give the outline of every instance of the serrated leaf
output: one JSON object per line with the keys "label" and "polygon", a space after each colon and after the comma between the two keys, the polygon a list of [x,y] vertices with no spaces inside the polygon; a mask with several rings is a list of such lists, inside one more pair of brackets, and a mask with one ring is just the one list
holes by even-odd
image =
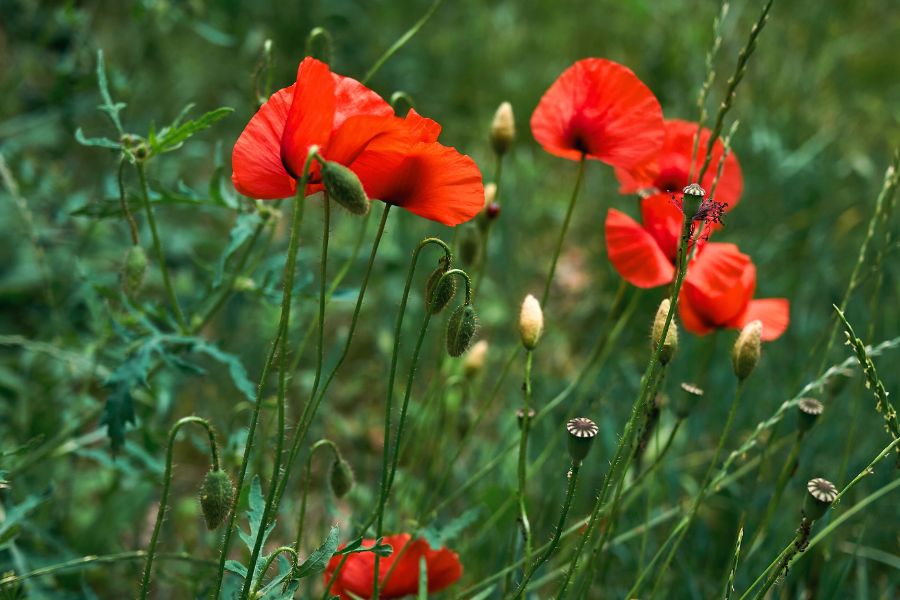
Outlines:
{"label": "serrated leaf", "polygon": [[193,348],[196,351],[202,352],[228,367],[229,374],[235,386],[246,398],[252,402],[256,402],[256,390],[255,385],[251,382],[243,365],[238,357],[232,354],[223,351],[213,344],[202,340]]}
{"label": "serrated leaf", "polygon": [[436,549],[445,545],[456,537],[466,528],[476,521],[481,511],[481,507],[476,507],[466,511],[442,527],[438,528],[432,524],[422,530],[422,535],[432,548]]}
{"label": "serrated leaf", "polygon": [[336,526],[332,526],[326,540],[314,551],[309,556],[297,569],[295,575],[296,579],[317,575],[325,571],[328,562],[335,553],[338,545],[339,528]]}
{"label": "serrated leaf", "polygon": [[99,90],[104,103],[98,106],[99,110],[107,114],[120,135],[125,134],[119,117],[119,113],[127,104],[119,102],[117,103],[113,102],[109,91],[105,68],[104,57],[102,49],[98,49],[97,56],[97,68],[96,72],[97,76]]}
{"label": "serrated leaf", "polygon": [[227,560],[225,564],[225,570],[235,574],[245,579],[247,575],[247,570],[245,566],[239,562],[235,560]]}
{"label": "serrated leaf", "polygon": [[100,147],[116,150],[121,150],[121,145],[117,142],[107,138],[89,138],[85,136],[81,127],[78,127],[75,132],[75,138],[78,143],[85,146]]}
{"label": "serrated leaf", "polygon": [[149,138],[151,148],[155,154],[159,154],[172,151],[178,148],[189,138],[199,132],[208,128],[232,112],[232,107],[221,107],[206,113],[197,119],[187,121],[183,123],[177,123],[184,116],[180,114],[174,125],[163,129],[157,134]]}

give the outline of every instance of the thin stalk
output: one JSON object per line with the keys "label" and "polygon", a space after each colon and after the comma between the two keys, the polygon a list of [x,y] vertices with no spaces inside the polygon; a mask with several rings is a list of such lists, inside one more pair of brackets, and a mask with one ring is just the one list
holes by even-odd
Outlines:
{"label": "thin stalk", "polygon": [[410,40],[411,40],[433,15],[444,1],[442,0],[436,0],[424,15],[414,25],[389,47],[387,51],[381,56],[365,75],[361,81],[365,85],[388,60]]}
{"label": "thin stalk", "polygon": [[549,271],[540,303],[542,308],[546,311],[547,302],[555,273],[558,261],[571,220],[576,202],[583,182],[586,162],[586,156],[583,152],[578,164],[576,180],[564,220],[557,242],[551,262]]}
{"label": "thin stalk", "polygon": [[270,555],[267,556],[263,564],[256,582],[251,592],[251,598],[257,598],[259,589],[263,583],[264,577],[269,568],[274,561],[280,554],[285,553],[290,554],[293,559],[293,565],[297,564],[298,555],[294,548],[287,546],[281,546],[273,551]]}
{"label": "thin stalk", "polygon": [[325,314],[327,287],[327,263],[330,232],[330,202],[327,194],[325,194],[323,204],[323,236],[320,263],[320,287],[318,321],[318,337],[316,369],[311,396],[315,396],[320,382],[324,359],[324,342]]}
{"label": "thin stalk", "polygon": [[142,578],[139,597],[143,600],[148,597],[150,585],[150,578],[160,532],[167,506],[172,476],[172,463],[175,438],[180,429],[188,424],[196,424],[204,428],[209,438],[212,467],[213,471],[219,471],[219,461],[215,433],[207,420],[196,416],[191,416],[183,418],[176,422],[170,430],[167,448],[165,469],[163,477],[163,484],[162,493],[153,530],[147,552]]}
{"label": "thin stalk", "polygon": [[523,402],[517,473],[518,485],[517,493],[518,503],[518,519],[522,534],[523,554],[526,564],[531,562],[531,530],[527,512],[526,498],[527,492],[527,458],[528,440],[531,420],[529,415],[532,393],[531,375],[533,360],[533,350],[527,348],[526,353],[525,369],[523,386],[524,394]]}
{"label": "thin stalk", "polygon": [[179,326],[183,332],[188,330],[187,324],[171,282],[158,232],[153,210],[149,197],[149,190],[143,163],[139,161],[135,163],[139,177],[142,196],[149,226],[151,231],[154,250],[161,272],[165,289]]}
{"label": "thin stalk", "polygon": [[120,203],[124,216],[129,227],[132,245],[136,246],[140,244],[138,227],[127,201],[124,182],[124,170],[127,163],[124,154],[119,162],[117,178],[118,189],[120,198]]}
{"label": "thin stalk", "polygon": [[301,505],[298,519],[297,532],[294,548],[295,554],[301,553],[301,542],[304,528],[308,491],[310,486],[312,462],[315,451],[322,447],[329,447],[334,455],[335,461],[340,460],[340,454],[338,448],[331,440],[325,439],[321,439],[312,445],[308,454],[301,495]]}
{"label": "thin stalk", "polygon": [[[485,218],[484,214],[481,215],[484,220],[484,226],[478,260],[474,290],[480,290],[482,282],[487,270],[488,250],[490,235],[493,225],[493,219]],[[493,181],[496,187],[494,202],[499,203],[501,187],[501,179],[504,154],[497,154],[494,177]]]}
{"label": "thin stalk", "polygon": [[801,441],[803,436],[798,432],[787,459],[784,462],[776,483],[774,494],[771,495],[763,517],[756,529],[749,545],[750,549],[747,556],[751,557],[761,545],[768,527],[782,496],[787,483],[797,468],[797,460],[799,453]]}

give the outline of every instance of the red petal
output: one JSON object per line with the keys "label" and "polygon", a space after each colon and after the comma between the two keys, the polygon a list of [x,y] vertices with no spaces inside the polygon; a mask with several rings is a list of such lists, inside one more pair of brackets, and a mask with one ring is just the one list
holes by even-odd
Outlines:
{"label": "red petal", "polygon": [[605,223],[606,245],[609,258],[617,272],[628,282],[638,287],[649,288],[666,284],[672,281],[675,269],[648,231],[643,228],[629,216],[615,209],[609,209]]}
{"label": "red petal", "polygon": [[646,198],[641,201],[641,211],[643,226],[652,236],[664,254],[673,264],[676,260],[683,221],[683,214],[673,201],[671,195],[663,193]]}
{"label": "red petal", "polygon": [[394,112],[390,105],[379,95],[361,83],[351,78],[332,73],[334,84],[335,106],[332,131],[337,130],[348,118],[359,115],[392,116]]}
{"label": "red petal", "polygon": [[753,295],[756,279],[755,267],[748,256],[741,253],[734,244],[708,243],[689,266],[683,287],[685,296],[696,313],[706,323],[720,327],[724,327],[744,311]]}
{"label": "red petal", "polygon": [[232,180],[235,187],[240,193],[250,197],[262,199],[273,199],[293,196],[296,189],[296,183],[286,170],[281,159],[281,141],[293,96],[294,85],[273,94],[251,119],[236,142],[232,153]]}
{"label": "red petal", "polygon": [[367,148],[376,138],[381,139],[390,136],[393,148],[398,144],[410,144],[410,136],[407,126],[403,120],[393,116],[380,116],[363,115],[351,117],[346,120],[343,125],[334,132],[327,147],[321,152],[326,159],[337,162],[349,167]]}
{"label": "red petal", "polygon": [[409,131],[414,140],[424,142],[436,142],[442,129],[440,124],[433,120],[418,114],[414,109],[410,109],[405,119],[406,124]]}
{"label": "red petal", "polygon": [[706,322],[695,310],[691,305],[690,300],[683,290],[680,295],[678,308],[682,323],[685,329],[697,335],[705,335],[713,331],[715,327]]}
{"label": "red petal", "polygon": [[331,133],[335,115],[335,83],[327,65],[311,57],[306,57],[301,63],[298,69],[295,91],[281,143],[281,158],[289,172],[299,179],[311,145],[326,146]]}
{"label": "red petal", "polygon": [[589,157],[615,166],[628,167],[636,164],[659,149],[664,137],[662,111],[656,98],[631,70],[617,63],[605,59],[589,58],[577,62],[561,74],[543,96],[531,119],[531,126],[534,137],[549,153],[566,158],[579,159],[583,151]]}
{"label": "red petal", "polygon": [[787,299],[776,298],[768,299],[751,300],[743,314],[734,321],[732,327],[742,328],[747,324],[755,320],[760,320],[763,325],[761,340],[766,341],[773,341],[782,335],[788,327],[789,321],[790,304]]}

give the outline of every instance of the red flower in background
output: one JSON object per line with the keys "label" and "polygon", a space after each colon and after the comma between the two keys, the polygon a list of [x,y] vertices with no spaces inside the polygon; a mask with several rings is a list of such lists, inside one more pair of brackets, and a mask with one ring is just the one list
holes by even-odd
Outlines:
{"label": "red flower in background", "polygon": [[[425,557],[428,580],[428,593],[436,593],[457,581],[462,576],[462,567],[457,554],[445,548],[433,551],[424,539],[412,540],[408,533],[384,537],[383,542],[393,547],[392,555],[379,561],[379,573],[380,581],[379,596],[387,600],[417,594],[418,588],[420,558]],[[342,600],[351,600],[350,594],[366,599],[370,598],[373,586],[374,554],[367,552],[350,554],[331,588],[331,594],[340,596]],[[326,586],[342,560],[342,556],[333,556],[329,562],[324,575]],[[372,546],[376,540],[364,540],[364,546]],[[385,577],[391,571],[390,577]]]}
{"label": "red flower in background", "polygon": [[[296,84],[275,93],[252,118],[235,144],[232,159],[234,185],[239,192],[250,197],[269,199],[289,197],[296,193],[296,180],[302,171],[310,146],[316,145],[322,158],[345,165],[357,174],[369,197],[398,205],[421,216],[449,225],[455,225],[473,218],[483,206],[483,189],[480,172],[472,159],[436,142],[441,126],[411,111],[404,120],[395,116],[392,109],[381,97],[355,80],[331,73],[327,65],[313,58],[306,58],[299,65]],[[321,190],[318,164],[312,163],[306,196]]]}
{"label": "red flower in background", "polygon": [[736,245],[721,243],[708,243],[690,265],[680,294],[679,313],[684,327],[695,334],[704,335],[716,329],[727,328],[740,329],[753,320],[760,320],[763,325],[761,340],[768,341],[776,339],[786,330],[789,322],[789,301],[782,298],[753,300],[756,283],[756,269],[749,256],[740,252]]}
{"label": "red flower in background", "polygon": [[664,139],[662,110],[655,96],[628,67],[605,59],[589,58],[578,61],[561,74],[542,97],[531,119],[531,129],[535,138],[547,152],[565,158],[577,160],[583,155],[619,167],[632,167],[659,149]]}
{"label": "red flower in background", "polygon": [[[680,200],[682,189],[690,183],[691,165],[694,137],[697,131],[698,124],[679,120],[665,120],[665,139],[658,151],[639,164],[628,168],[616,168],[615,173],[620,183],[620,192],[624,194],[642,192],[669,196],[674,192]],[[727,204],[727,209],[733,208],[739,201],[743,187],[741,168],[733,152],[729,152],[723,166],[722,175],[718,183],[714,200]],[[721,140],[716,140],[713,147],[711,163],[699,185],[710,192],[725,147]],[[693,163],[693,174],[696,178],[702,165],[711,132],[706,127],[700,132],[697,156]]]}

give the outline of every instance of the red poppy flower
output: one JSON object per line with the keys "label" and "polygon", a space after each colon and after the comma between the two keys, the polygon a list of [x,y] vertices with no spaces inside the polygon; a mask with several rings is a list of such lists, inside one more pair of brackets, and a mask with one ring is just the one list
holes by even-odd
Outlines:
{"label": "red poppy flower", "polygon": [[[617,168],[615,172],[620,184],[620,193],[631,193],[642,192],[676,194],[680,199],[681,191],[689,183],[694,137],[697,131],[698,124],[680,120],[665,120],[665,139],[659,151],[637,165],[629,168]],[[731,209],[738,203],[743,189],[743,180],[739,163],[733,152],[729,152],[723,166],[722,175],[715,191],[715,201],[728,204],[726,209]],[[709,193],[725,147],[720,139],[715,141],[711,162],[700,185]],[[704,127],[700,134],[697,155],[693,165],[694,178],[698,175],[705,156],[705,150],[712,132]]]}
{"label": "red poppy flower", "polygon": [[768,341],[776,339],[786,330],[789,322],[789,301],[782,298],[753,300],[756,283],[756,269],[749,256],[743,253],[733,244],[709,243],[697,256],[689,267],[680,296],[679,312],[683,325],[687,330],[700,335],[722,328],[741,329],[751,321],[760,320],[763,325],[761,340]]}
{"label": "red poppy flower", "polygon": [[[425,557],[428,581],[428,593],[435,593],[456,582],[462,576],[462,567],[457,554],[445,548],[433,551],[424,539],[411,540],[409,533],[384,537],[383,542],[393,547],[392,556],[380,559],[379,566],[380,587],[379,596],[386,600],[417,594],[418,588],[420,558]],[[367,599],[371,597],[373,585],[374,561],[375,557],[371,552],[350,554],[332,587],[330,593],[340,596],[342,600],[351,600],[350,594]],[[333,556],[329,562],[323,578],[327,585],[341,561],[342,556]],[[363,540],[366,547],[374,544],[374,540]]]}
{"label": "red poppy flower", "polygon": [[[235,145],[232,160],[234,186],[244,195],[264,199],[284,198],[296,194],[296,178],[302,171],[310,146],[317,145],[321,157],[347,166],[357,174],[369,197],[400,206],[418,215],[449,225],[456,225],[474,217],[483,206],[483,189],[480,171],[470,158],[436,142],[441,126],[411,111],[405,119],[397,118],[388,104],[375,93],[353,79],[331,73],[326,64],[307,57],[299,65],[296,84],[273,94],[250,121]],[[318,165],[311,166],[307,196],[322,189]]]}
{"label": "red poppy flower", "polygon": [[660,149],[664,136],[662,110],[653,93],[625,66],[601,58],[588,58],[577,62],[562,73],[542,97],[531,119],[532,134],[546,151],[557,156],[578,160],[583,155],[621,168],[634,166]]}

